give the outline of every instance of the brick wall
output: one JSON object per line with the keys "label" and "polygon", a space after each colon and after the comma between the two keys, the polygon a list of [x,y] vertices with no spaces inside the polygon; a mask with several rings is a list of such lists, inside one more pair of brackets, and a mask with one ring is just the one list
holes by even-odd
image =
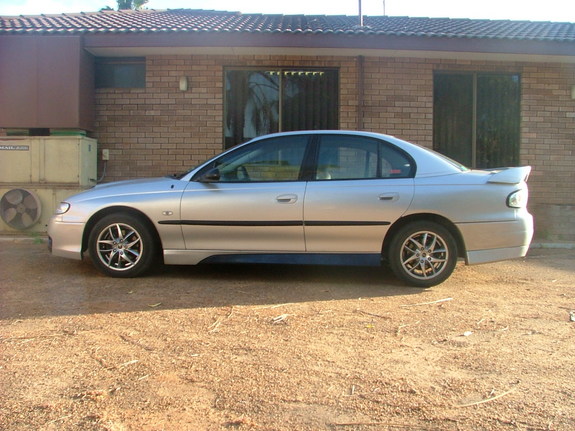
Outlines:
{"label": "brick wall", "polygon": [[522,161],[533,166],[534,170],[529,181],[531,194],[531,211],[535,217],[538,237],[551,240],[563,240],[575,242],[575,101],[571,97],[571,89],[575,82],[575,65],[539,64],[541,65],[525,65],[522,76]]}
{"label": "brick wall", "polygon": [[365,58],[365,64],[364,119],[363,124],[366,130],[389,134],[432,148],[433,120],[433,63],[422,59],[378,58]]}
{"label": "brick wall", "polygon": [[[354,59],[295,57],[249,56],[239,57],[214,56],[160,56],[147,58],[146,89],[98,89],[96,96],[96,134],[100,149],[106,148],[111,151],[105,181],[161,175],[185,171],[223,150],[223,70],[225,66],[298,67],[337,67],[340,71],[340,128],[355,129],[357,123],[356,68]],[[179,80],[183,75],[188,78],[189,90],[185,92],[179,91]]]}
{"label": "brick wall", "polygon": [[[217,64],[205,58],[153,57],[147,59],[146,88],[138,89],[97,89],[96,126],[99,148],[110,149],[110,159],[108,163],[106,181],[121,179],[163,175],[185,171],[221,150],[222,110],[222,70]],[[179,91],[179,79],[182,75],[189,78],[189,90],[185,92]]]}
{"label": "brick wall", "polygon": [[[339,120],[341,129],[363,129],[391,134],[428,147],[432,147],[433,123],[433,70],[514,72],[521,74],[522,83],[521,163],[533,165],[533,172],[529,182],[531,194],[530,208],[535,215],[538,234],[549,239],[575,241],[575,193],[572,186],[575,182],[575,101],[571,99],[571,86],[575,84],[575,65],[507,62],[463,61],[407,58],[263,56],[158,56],[147,58],[146,89],[97,89],[96,129],[100,147],[111,150],[105,181],[169,174],[186,170],[223,150],[223,71],[225,66],[266,67],[337,67],[340,72],[340,107]],[[357,77],[360,69],[364,71],[364,99],[357,96],[361,84]],[[188,76],[189,90],[185,92],[179,90],[180,76]]]}

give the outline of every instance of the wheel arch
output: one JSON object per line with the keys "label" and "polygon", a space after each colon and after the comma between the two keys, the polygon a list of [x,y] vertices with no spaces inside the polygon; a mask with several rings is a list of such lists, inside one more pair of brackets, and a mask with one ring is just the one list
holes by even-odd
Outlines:
{"label": "wheel arch", "polygon": [[392,239],[396,233],[398,231],[407,224],[414,222],[423,221],[434,222],[446,228],[452,235],[456,242],[457,247],[458,257],[465,258],[466,252],[465,243],[462,234],[455,224],[445,217],[431,213],[418,213],[403,217],[398,220],[389,228],[384,240],[382,247],[382,257],[384,261],[386,261]]}
{"label": "wheel arch", "polygon": [[121,206],[113,206],[104,208],[95,213],[90,217],[85,226],[82,238],[82,253],[86,252],[88,248],[90,233],[98,221],[104,217],[116,213],[122,213],[131,215],[139,218],[148,226],[153,237],[157,244],[161,247],[161,239],[157,230],[150,218],[143,212],[131,207]]}

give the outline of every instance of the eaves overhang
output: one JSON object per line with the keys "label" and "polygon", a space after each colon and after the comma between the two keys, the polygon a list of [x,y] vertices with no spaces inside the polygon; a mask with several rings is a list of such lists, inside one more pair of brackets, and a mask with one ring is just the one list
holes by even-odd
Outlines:
{"label": "eaves overhang", "polygon": [[463,38],[374,35],[310,34],[210,33],[125,34],[87,34],[83,35],[85,49],[94,55],[107,57],[122,56],[191,55],[197,54],[210,55],[287,55],[340,56],[387,56],[410,57],[515,61],[558,62],[575,63],[575,43],[562,41],[522,40],[495,38]]}

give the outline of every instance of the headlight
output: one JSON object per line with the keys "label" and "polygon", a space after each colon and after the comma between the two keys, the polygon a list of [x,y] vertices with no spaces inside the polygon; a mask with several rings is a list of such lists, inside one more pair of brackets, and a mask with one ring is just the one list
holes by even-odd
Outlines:
{"label": "headlight", "polygon": [[70,204],[66,202],[61,202],[55,210],[55,213],[56,215],[60,215],[66,213],[70,208]]}
{"label": "headlight", "polygon": [[507,199],[507,206],[513,208],[521,208],[526,207],[528,199],[528,193],[527,189],[520,189],[510,194]]}

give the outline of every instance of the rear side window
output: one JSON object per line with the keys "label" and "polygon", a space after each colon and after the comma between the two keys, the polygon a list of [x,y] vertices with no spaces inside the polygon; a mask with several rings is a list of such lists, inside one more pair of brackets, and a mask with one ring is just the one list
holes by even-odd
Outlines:
{"label": "rear side window", "polygon": [[321,139],[318,151],[317,166],[315,180],[340,180],[363,179],[394,178],[407,178],[413,176],[413,163],[406,154],[388,144],[378,140],[366,137],[349,135],[323,135]]}

